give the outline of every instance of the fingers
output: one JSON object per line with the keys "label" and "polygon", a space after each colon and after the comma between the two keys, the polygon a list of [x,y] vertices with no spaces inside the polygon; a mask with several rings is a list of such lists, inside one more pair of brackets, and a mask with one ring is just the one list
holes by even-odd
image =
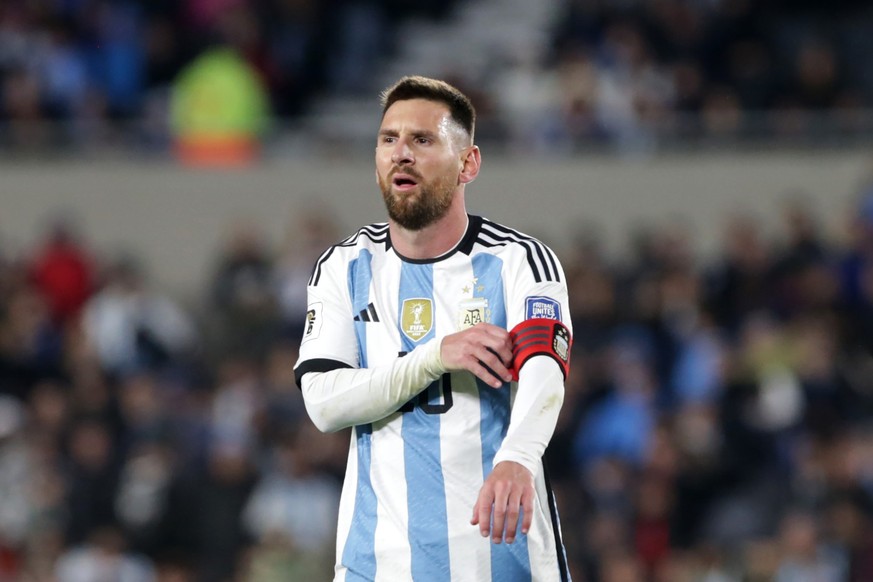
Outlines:
{"label": "fingers", "polygon": [[511,374],[505,366],[498,360],[494,361],[490,359],[484,360],[477,359],[475,363],[469,362],[468,370],[480,379],[495,388],[500,388],[504,382],[511,381]]}
{"label": "fingers", "polygon": [[504,539],[508,543],[514,543],[520,527],[521,534],[526,535],[529,531],[532,523],[534,496],[533,487],[522,487],[509,481],[498,481],[484,483],[473,509],[470,525],[478,525],[481,537],[491,537],[491,541],[496,544],[500,544]]}
{"label": "fingers", "polygon": [[501,327],[483,323],[444,338],[441,347],[441,358],[448,371],[467,370],[491,386],[496,388],[511,380],[512,376],[508,368],[512,358],[512,344],[508,332]]}
{"label": "fingers", "polygon": [[532,524],[534,497],[532,489],[531,491],[527,491],[522,495],[521,502],[523,513],[523,520],[521,529],[521,533],[525,535],[529,532]]}
{"label": "fingers", "polygon": [[[501,494],[486,486],[481,491],[478,499],[474,507],[471,525],[478,525],[481,537],[487,537],[491,535],[493,543],[497,544],[501,543],[507,516],[507,501],[510,497],[505,492]],[[514,530],[512,538],[508,537],[506,542],[510,543],[514,537]],[[516,521],[518,516],[518,511],[516,508],[515,513]],[[506,489],[501,486],[497,489]]]}
{"label": "fingers", "polygon": [[[492,542],[496,544],[500,544],[504,535],[504,529],[507,523],[506,518],[512,515],[508,516],[507,507],[508,501],[510,497],[507,493],[506,488],[498,486],[495,492],[494,506],[492,515],[491,534]],[[517,509],[516,511],[516,519],[517,517]]]}
{"label": "fingers", "polygon": [[479,525],[480,533],[482,537],[486,537],[490,534],[491,514],[491,510],[493,502],[493,492],[488,488],[483,487],[473,509],[473,516],[471,520],[471,525]]}
{"label": "fingers", "polygon": [[513,354],[512,349],[512,341],[508,332],[502,328],[488,324],[481,324],[478,326],[486,333],[491,341],[485,343],[484,348],[491,354],[505,367],[512,361]]}
{"label": "fingers", "polygon": [[[501,528],[500,532],[506,540],[507,545],[515,541],[515,535],[518,530],[518,519],[521,506],[521,491],[513,491],[506,501],[505,514],[506,512],[505,528]],[[493,535],[494,543],[499,544],[501,540],[495,539]]]}

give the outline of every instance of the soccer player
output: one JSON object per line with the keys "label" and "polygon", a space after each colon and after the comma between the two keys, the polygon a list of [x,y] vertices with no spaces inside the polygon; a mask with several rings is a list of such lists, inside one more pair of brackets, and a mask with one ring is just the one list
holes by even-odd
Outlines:
{"label": "soccer player", "polygon": [[323,432],[354,426],[339,514],[335,581],[500,582],[569,580],[557,513],[541,460],[554,429],[563,399],[571,339],[567,290],[561,265],[548,246],[517,231],[465,211],[465,188],[479,173],[482,155],[474,142],[475,111],[467,96],[443,81],[419,77],[404,77],[382,94],[382,119],[375,150],[376,178],[387,208],[389,222],[369,225],[324,252],[315,265],[308,287],[308,312],[296,373],[309,416]]}

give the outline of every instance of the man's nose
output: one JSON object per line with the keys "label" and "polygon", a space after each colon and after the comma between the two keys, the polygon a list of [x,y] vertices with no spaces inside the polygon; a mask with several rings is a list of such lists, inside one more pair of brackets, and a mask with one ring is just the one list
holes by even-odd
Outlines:
{"label": "man's nose", "polygon": [[397,165],[406,165],[414,163],[414,157],[411,148],[406,140],[400,139],[397,142],[392,153],[392,162]]}

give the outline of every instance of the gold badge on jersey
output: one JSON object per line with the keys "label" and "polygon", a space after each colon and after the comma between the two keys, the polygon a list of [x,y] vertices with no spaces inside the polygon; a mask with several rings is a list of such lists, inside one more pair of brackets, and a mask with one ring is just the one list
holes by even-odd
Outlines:
{"label": "gold badge on jersey", "polygon": [[426,298],[405,299],[403,302],[401,320],[401,331],[411,340],[416,342],[429,333],[433,327],[433,304],[431,300]]}
{"label": "gold badge on jersey", "polygon": [[488,302],[486,298],[478,297],[480,298],[473,298],[462,301],[459,305],[458,322],[458,331],[463,330],[483,322],[488,322],[490,318],[490,313],[488,309]]}

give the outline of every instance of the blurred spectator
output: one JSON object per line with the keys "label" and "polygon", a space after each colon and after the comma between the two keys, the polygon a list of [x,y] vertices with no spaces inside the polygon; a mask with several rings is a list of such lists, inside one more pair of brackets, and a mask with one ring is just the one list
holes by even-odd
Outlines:
{"label": "blurred spectator", "polygon": [[[313,445],[318,441],[318,433],[309,423],[303,423],[275,446],[262,477],[252,494],[244,514],[245,523],[256,538],[263,541],[275,538],[285,540],[286,547],[296,549],[304,554],[320,558],[324,566],[330,564],[333,550],[340,489],[339,483],[324,473],[322,464],[324,452],[321,448]],[[328,576],[332,568],[328,566],[322,576]]]}
{"label": "blurred spectator", "polygon": [[30,275],[36,287],[45,297],[54,322],[61,327],[77,315],[96,287],[96,259],[85,245],[70,218],[62,217],[52,223],[45,234],[42,243],[32,258],[29,265]]}
{"label": "blurred spectator", "polygon": [[846,579],[846,564],[836,552],[821,542],[818,521],[812,516],[799,512],[786,514],[781,527],[781,540],[784,545],[784,557],[777,570],[774,580],[778,582],[838,582]]}
{"label": "blurred spectator", "polygon": [[306,423],[308,418],[296,382],[293,367],[297,360],[298,346],[297,341],[292,339],[284,339],[272,346],[264,361],[263,390],[263,402],[256,421],[262,442],[270,443],[275,441],[301,423]]}
{"label": "blurred spectator", "polygon": [[251,444],[230,438],[217,437],[210,443],[205,468],[201,471],[191,467],[175,475],[170,485],[163,522],[161,541],[166,550],[180,550],[192,557],[196,580],[200,582],[227,582],[233,580],[241,567],[242,550],[250,545],[250,536],[243,526],[242,515],[256,481],[251,455]]}
{"label": "blurred spectator", "polygon": [[89,538],[88,543],[72,548],[60,556],[57,564],[56,575],[58,582],[92,582],[96,580],[112,580],[120,582],[155,582],[154,568],[148,559],[125,551],[123,538],[119,531],[106,527],[95,531]]}
{"label": "blurred spectator", "polygon": [[839,554],[839,560],[845,564],[846,573],[844,579],[848,582],[860,582],[873,576],[873,533],[865,504],[864,497],[857,494],[846,493],[837,496],[828,504],[826,518],[823,524],[824,530],[829,532],[833,543],[834,552]]}
{"label": "blurred spectator", "polygon": [[67,483],[66,493],[69,506],[66,524],[66,542],[71,545],[83,543],[99,530],[117,525],[117,519],[114,506],[114,495],[118,485],[118,459],[113,448],[111,429],[98,420],[83,419],[76,422],[70,429],[69,442],[69,462],[64,478]]}
{"label": "blurred spectator", "polygon": [[243,356],[232,356],[217,364],[216,387],[211,400],[209,426],[213,440],[246,445],[256,440],[255,424],[263,410],[265,397],[260,367],[257,360]]}
{"label": "blurred spectator", "polygon": [[644,459],[647,443],[654,427],[655,415],[654,402],[656,385],[646,348],[638,339],[630,337],[614,344],[610,369],[613,375],[608,393],[598,402],[592,404],[588,412],[582,419],[579,433],[575,437],[575,462],[581,467],[586,467],[603,457],[613,457],[637,468]]}
{"label": "blurred spectator", "polygon": [[169,296],[152,288],[135,258],[121,258],[111,266],[101,289],[86,304],[82,320],[85,337],[92,347],[105,370],[116,374],[134,371],[141,367],[156,369],[182,363],[191,353],[196,337],[193,323],[189,315]]}
{"label": "blurred spectator", "polygon": [[20,566],[20,552],[26,540],[31,508],[28,497],[32,469],[23,432],[25,421],[25,410],[16,398],[3,395],[0,399],[0,496],[4,501],[0,506],[0,566],[0,578],[13,578]]}
{"label": "blurred spectator", "polygon": [[214,340],[218,354],[245,354],[256,357],[263,357],[278,332],[277,300],[274,292],[273,277],[273,260],[268,249],[264,234],[252,222],[240,220],[233,224],[218,258],[210,282],[210,297],[215,310],[209,321],[217,327]]}
{"label": "blurred spectator", "polygon": [[11,394],[24,398],[35,383],[46,378],[57,377],[60,373],[60,367],[63,354],[63,336],[52,320],[47,304],[42,295],[31,285],[24,281],[23,269],[7,291],[4,308],[0,313],[0,393]]}
{"label": "blurred spectator", "polygon": [[339,242],[340,227],[331,209],[317,202],[311,201],[290,219],[286,229],[285,239],[275,265],[275,282],[285,336],[296,339],[302,336],[307,306],[306,286],[312,273],[312,268],[319,256],[328,247]]}
{"label": "blurred spectator", "polygon": [[175,458],[170,448],[160,441],[155,440],[140,443],[134,448],[130,449],[120,470],[119,479],[114,500],[114,507],[119,523],[129,540],[131,547],[152,556],[157,556],[162,543],[160,539],[160,526],[167,510],[169,487],[176,467],[173,462]]}
{"label": "blurred spectator", "polygon": [[754,217],[735,215],[726,220],[725,230],[722,238],[724,251],[716,264],[712,265],[707,275],[707,295],[706,302],[714,317],[717,324],[728,331],[732,337],[736,332],[736,326],[752,313],[770,307],[769,303],[773,300],[770,290],[772,259],[759,223]]}

